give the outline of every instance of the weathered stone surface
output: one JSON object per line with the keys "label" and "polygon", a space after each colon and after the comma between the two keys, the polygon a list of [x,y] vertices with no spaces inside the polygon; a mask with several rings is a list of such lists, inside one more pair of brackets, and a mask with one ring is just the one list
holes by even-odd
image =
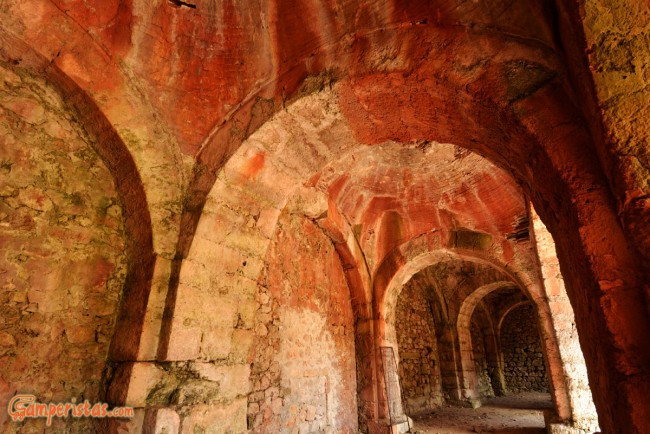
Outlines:
{"label": "weathered stone surface", "polygon": [[[412,416],[433,411],[444,402],[444,396],[442,391],[439,358],[439,352],[436,326],[427,295],[424,288],[412,284],[404,288],[400,294],[396,312],[396,329],[399,354],[399,372],[406,413]],[[442,323],[437,327],[445,327]]]}
{"label": "weathered stone surface", "polygon": [[210,432],[223,433],[227,432],[238,433],[244,433],[247,431],[246,418],[247,398],[240,398],[233,401],[229,401],[224,403],[215,403],[208,405],[203,405],[198,403],[189,407],[182,414],[180,433]]}
{"label": "weathered stone surface", "polygon": [[[0,258],[0,321],[3,325],[0,337],[0,375],[11,393],[33,393],[40,402],[80,399],[99,400],[109,345],[112,338],[116,312],[127,272],[124,229],[121,207],[110,173],[90,144],[93,140],[66,109],[63,100],[47,83],[22,70],[11,70],[0,64],[0,183],[3,193],[0,199],[0,243],[2,247]],[[71,432],[87,432],[93,425],[88,419],[57,420],[57,430],[66,425]],[[21,432],[40,432],[43,428],[41,421],[27,420]],[[14,428],[3,416],[0,430],[6,431]]]}
{"label": "weathered stone surface", "polygon": [[[254,349],[255,355],[252,370],[248,410],[248,425],[255,432],[263,433],[286,432],[329,432],[352,433],[357,431],[354,331],[349,292],[338,257],[330,241],[317,226],[304,217],[283,214],[267,258],[267,268],[262,275],[258,300],[259,329]],[[316,267],[308,269],[304,267],[303,261],[311,261]],[[313,262],[314,258],[319,258],[318,264]]]}
{"label": "weathered stone surface", "polygon": [[[349,1],[187,2],[6,0],[0,13],[0,62],[4,70],[0,83],[11,97],[2,99],[2,151],[16,154],[0,162],[0,174],[11,181],[0,184],[2,320],[2,367],[31,374],[19,381],[58,397],[64,395],[55,361],[69,356],[70,368],[94,359],[95,368],[79,369],[93,393],[109,340],[113,359],[250,363],[254,332],[269,339],[274,333],[273,303],[257,305],[258,283],[281,210],[313,217],[332,235],[362,333],[357,334],[357,353],[368,359],[385,336],[382,315],[386,279],[422,260],[420,248],[467,248],[472,255],[501,264],[530,291],[540,315],[546,352],[553,358],[553,330],[569,326],[567,303],[544,304],[535,271],[539,265],[513,215],[520,216],[526,200],[532,201],[554,235],[604,432],[648,432],[650,367],[648,288],[649,233],[648,180],[648,4],[637,0],[523,1]],[[363,375],[364,412],[379,431],[383,418],[381,373],[374,361]],[[243,430],[239,418],[230,428],[205,408],[196,429]],[[107,165],[95,164],[92,152],[61,156],[79,140],[95,146]],[[309,409],[297,430],[320,430],[317,413]],[[549,375],[561,395],[561,363],[550,363]],[[43,367],[27,356],[26,342],[35,342]],[[458,146],[451,156],[430,142],[452,143]],[[426,239],[416,250],[401,251],[415,236]],[[49,143],[52,147],[32,154],[28,143]],[[480,154],[505,171],[499,172],[472,153]],[[29,75],[36,78],[28,92],[21,92]],[[548,293],[555,298],[561,289],[552,283]],[[239,417],[238,411],[223,411],[222,417]],[[126,249],[131,267],[125,280]],[[266,133],[240,146],[263,128]],[[49,86],[64,95],[64,106]],[[271,400],[271,415],[281,403]],[[180,428],[195,429],[190,420]]]}
{"label": "weathered stone surface", "polygon": [[554,327],[557,331],[558,340],[565,378],[569,392],[568,397],[572,402],[572,425],[576,428],[595,432],[599,430],[598,421],[598,415],[593,400],[583,353],[580,347],[576,330],[574,312],[568,309],[568,299],[555,248],[555,244],[550,234],[535,212],[531,209],[531,214],[541,271],[550,309],[553,314]]}
{"label": "weathered stone surface", "polygon": [[495,388],[498,388],[498,384],[493,385],[490,371],[488,349],[486,340],[490,337],[477,321],[472,321],[470,331],[472,342],[473,357],[475,365],[475,371],[478,377],[478,391],[482,399],[483,398],[495,396]]}
{"label": "weathered stone surface", "polygon": [[131,370],[125,404],[129,406],[142,408],[146,407],[148,398],[152,391],[165,376],[165,372],[153,363],[147,362],[137,362],[132,365]]}
{"label": "weathered stone surface", "polygon": [[153,434],[179,434],[180,430],[180,417],[174,410],[167,408],[161,408],[153,411],[154,415],[151,420],[147,420]]}
{"label": "weathered stone surface", "polygon": [[508,391],[514,393],[527,391],[548,392],[549,386],[539,335],[535,327],[530,326],[535,323],[535,314],[532,305],[524,305],[508,313],[502,323],[499,336],[504,359],[504,375]]}

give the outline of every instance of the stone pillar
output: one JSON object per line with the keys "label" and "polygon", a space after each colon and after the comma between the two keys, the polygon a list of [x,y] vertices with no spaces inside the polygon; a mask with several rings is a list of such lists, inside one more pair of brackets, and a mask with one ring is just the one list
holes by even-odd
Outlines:
{"label": "stone pillar", "polygon": [[567,386],[570,406],[572,414],[572,426],[586,432],[598,431],[598,418],[589,385],[585,362],[578,339],[573,310],[567,295],[555,250],[555,245],[551,235],[531,206],[531,214],[537,253],[540,261],[543,286],[551,313],[552,324],[559,346],[562,368]]}

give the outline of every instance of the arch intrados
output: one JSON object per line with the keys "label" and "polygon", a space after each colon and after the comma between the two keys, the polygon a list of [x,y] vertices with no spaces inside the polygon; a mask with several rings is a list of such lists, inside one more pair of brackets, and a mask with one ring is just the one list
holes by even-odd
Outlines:
{"label": "arch intrados", "polygon": [[477,305],[489,294],[499,289],[517,287],[521,290],[521,288],[508,281],[500,281],[484,285],[473,291],[463,302],[460,309],[457,321],[456,328],[458,339],[460,359],[462,370],[462,382],[464,391],[463,393],[466,398],[474,400],[480,399],[477,389],[478,379],[472,360],[472,355],[473,347],[470,329],[472,316]]}
{"label": "arch intrados", "polygon": [[[373,147],[358,142],[351,146],[347,146],[343,148],[339,154],[335,154],[320,167],[316,171],[317,174],[325,168],[334,164],[338,161],[343,161],[356,153],[365,152]],[[331,103],[332,99],[338,98],[338,91],[335,84],[334,89],[327,89],[319,93],[317,98],[308,95],[295,101],[285,112],[291,112],[293,107],[301,101],[310,98],[318,105],[324,109]],[[443,249],[439,252],[450,252],[450,259],[457,258],[463,260],[467,260],[475,262],[481,262],[485,264],[494,266],[495,262],[476,252],[463,251],[462,249],[448,250]],[[257,149],[266,153],[265,159],[268,162],[264,164],[271,165],[270,161],[274,161],[275,150],[267,152],[268,149],[273,149],[274,145],[266,146],[264,137],[255,137],[256,131],[243,143],[250,142],[249,147],[243,149]],[[330,209],[328,215],[334,213],[339,218],[329,219],[329,223],[336,226],[337,232],[341,234],[351,234],[351,229],[344,226],[350,226],[338,209],[334,210]],[[316,174],[309,172],[302,173],[297,171],[291,176],[295,178],[294,186],[288,186],[287,190],[291,191],[290,195],[296,193],[298,187],[312,182],[311,178]],[[271,125],[275,123],[283,125],[282,115],[275,114],[271,120],[267,121],[264,125]],[[329,138],[322,141],[327,147],[336,151],[340,147]],[[516,281],[518,278],[502,267],[497,267],[500,271],[504,272],[512,279]],[[290,146],[310,146],[311,143],[294,142]],[[380,268],[388,261],[386,257],[377,268]],[[313,125],[306,127],[301,124],[299,127],[303,129],[308,128],[314,129]],[[399,246],[394,249],[396,254],[404,246]],[[318,185],[319,189],[323,190],[323,185]],[[419,261],[423,258],[415,258],[415,262]],[[330,129],[327,124],[323,130]],[[334,204],[330,204],[330,208],[337,206]],[[239,155],[239,151],[232,155],[234,156]],[[431,262],[430,263],[442,260],[442,258]],[[427,266],[426,264],[421,266],[422,269]],[[383,305],[383,298],[379,303]],[[346,250],[350,254],[350,248]],[[426,233],[423,237],[430,235]],[[227,168],[227,162],[226,165],[223,170]],[[228,161],[232,161],[232,157]]]}
{"label": "arch intrados", "polygon": [[199,212],[200,214],[200,209]]}
{"label": "arch intrados", "polygon": [[[494,331],[494,322],[486,305],[481,303],[482,299],[477,305],[474,310],[475,313],[476,311],[476,307],[480,307],[480,315],[482,315],[487,323],[491,326],[489,332],[492,336],[494,334],[493,329]],[[471,323],[471,318],[470,320],[470,325]]]}
{"label": "arch intrados", "polygon": [[[378,309],[377,316],[381,319],[376,336],[377,342],[381,345],[388,345],[394,348],[397,360],[399,360],[399,350],[396,346],[396,337],[394,323],[395,310],[398,298],[404,285],[418,272],[437,263],[453,260],[460,260],[477,263],[493,267],[504,275],[505,280],[485,285],[486,289],[483,290],[486,294],[503,286],[517,287],[521,290],[526,287],[518,276],[506,268],[493,258],[487,258],[477,252],[457,249],[441,248],[422,253],[399,267],[392,276],[383,293],[378,288],[374,289]],[[468,338],[463,336],[458,326],[458,322],[462,316],[460,312],[456,324],[449,324],[455,331],[457,336],[456,340],[460,345],[460,360],[463,371],[467,372],[472,369],[462,351],[472,350]],[[466,396],[471,399],[476,398],[472,394],[473,389],[472,384],[475,379],[470,372],[469,377],[463,374],[461,380]],[[408,250],[408,241],[405,246],[393,250],[401,256],[401,251]],[[477,302],[483,297],[476,297]],[[523,292],[530,298],[530,294]]]}
{"label": "arch intrados", "polygon": [[[511,281],[521,288],[527,288],[528,278],[525,273],[516,273],[501,264],[497,259],[488,257],[486,253],[440,247],[436,253],[431,251],[407,260],[402,253],[409,249],[403,245],[396,249],[388,256],[398,266],[394,273],[388,268],[390,278],[386,286],[376,280],[373,290],[375,297],[373,301],[376,309],[374,315],[380,318],[387,312],[386,303],[388,294],[393,294],[395,301],[399,293],[393,287],[400,287],[418,271],[447,257],[482,263],[492,266],[504,274]],[[380,322],[377,327],[377,332],[375,336],[375,342],[381,342],[386,330],[384,325]],[[508,144],[523,142],[522,137],[528,138],[528,136],[519,134],[519,141],[509,137],[507,141]],[[476,152],[476,146],[480,148],[478,144],[470,145],[466,143],[460,143],[461,146]],[[336,96],[339,88],[335,84],[334,89],[324,91]],[[489,108],[481,107],[487,112],[486,116],[496,116]],[[414,262],[425,262],[415,269],[408,269],[413,267]],[[441,142],[454,143],[454,141],[446,140],[435,140]],[[379,269],[388,262],[388,257],[380,265]],[[493,142],[500,142],[500,137],[493,138]],[[495,163],[494,159],[487,157],[488,161]],[[535,142],[534,140],[525,140],[529,144]],[[516,127],[514,135],[520,132]],[[481,152],[477,153],[485,157],[486,155]],[[202,208],[202,203],[197,203]],[[437,232],[434,236],[441,235]],[[435,258],[436,254],[442,255]],[[310,179],[302,177],[303,180]],[[452,130],[446,133],[453,133]]]}
{"label": "arch intrados", "polygon": [[[393,273],[384,289],[375,287],[375,293],[378,299],[377,303],[386,319],[394,307],[404,285],[416,274],[426,268],[441,262],[458,261],[464,261],[476,263],[489,266],[495,269],[501,273],[508,279],[506,282],[521,289],[526,287],[519,276],[499,263],[496,259],[488,258],[476,252],[458,249],[446,248],[440,248],[420,254],[404,263]],[[402,248],[398,247],[393,250],[393,255],[397,254],[401,255]],[[387,257],[384,261],[391,260]],[[530,299],[530,294],[525,293]]]}
{"label": "arch intrados", "polygon": [[[318,47],[316,52],[328,57],[333,64],[323,63],[320,69],[297,75],[294,69],[301,61],[290,67],[279,72],[274,79],[262,83],[258,89],[251,93],[227,115],[225,119],[214,127],[201,146],[188,188],[187,200],[182,219],[182,228],[177,251],[180,257],[187,256],[205,202],[220,170],[246,139],[264,124],[272,120],[281,108],[286,109],[288,105],[309,95],[304,93],[300,86],[308,76],[324,82],[322,88],[341,88],[341,82],[348,86],[352,83],[358,88],[365,78],[371,87],[376,77],[388,77],[395,73],[388,71],[377,71],[365,64],[366,58],[356,59],[357,50],[345,38]],[[429,71],[426,78],[418,74],[417,81],[426,81],[427,86],[435,86],[434,94],[449,94],[454,100],[474,108],[472,112],[447,109],[444,117],[456,120],[457,129],[447,134],[436,134],[434,124],[429,125],[429,134],[416,134],[410,137],[386,137],[379,135],[363,142],[370,144],[377,144],[391,139],[405,143],[423,139],[444,143],[453,143],[485,158],[508,173],[513,173],[522,185],[529,185],[532,173],[514,164],[513,155],[519,154],[525,144],[535,143],[535,139],[498,104],[485,101],[483,92],[476,95],[469,91],[468,84],[459,77],[454,78]],[[551,50],[540,46],[539,41],[516,37],[510,34],[495,34],[477,31],[469,27],[440,23],[436,26],[406,27],[400,22],[367,29],[355,29],[355,40],[380,32],[383,40],[391,41],[387,34],[398,33],[417,38],[424,32],[433,33],[442,32],[446,41],[466,41],[466,32],[476,32],[475,37],[486,41],[498,55],[499,61],[526,59],[543,64],[551,69],[556,68]],[[476,125],[510,125],[506,136],[481,129],[472,134],[467,132],[467,118],[470,114]],[[274,102],[273,110],[253,115],[255,103],[259,98],[271,98]],[[340,70],[341,58],[348,60],[349,66],[347,74]],[[246,131],[233,133],[232,124],[247,126]],[[450,33],[462,33],[463,37],[457,38],[450,37]],[[327,52],[335,52],[337,57],[327,56]],[[315,52],[306,53],[304,58],[313,56]],[[382,46],[375,46],[374,50],[381,51]],[[402,76],[402,71],[395,71],[398,75]],[[421,64],[428,65],[424,58]],[[421,93],[415,89],[410,93]]]}
{"label": "arch intrados", "polygon": [[442,315],[443,315],[445,322],[449,323],[449,315],[448,306],[446,302],[445,298],[441,290],[441,288],[434,284],[433,289],[433,293],[435,294],[436,298],[437,301],[440,306]]}
{"label": "arch intrados", "polygon": [[497,290],[507,288],[513,288],[515,287],[521,290],[518,286],[509,281],[498,281],[480,287],[474,290],[463,302],[460,309],[458,317],[458,326],[459,335],[461,330],[469,327],[472,315],[477,305],[489,294]]}
{"label": "arch intrados", "polygon": [[[229,159],[229,162],[232,162],[234,168],[241,167],[238,165],[242,164],[245,155],[249,155],[247,151],[265,151],[265,170],[275,170],[275,165],[271,162],[275,161],[274,152],[276,145],[272,144],[268,146],[264,144],[264,135],[256,137],[251,136],[249,144],[244,147],[240,147],[234,155],[238,155],[237,160]],[[312,167],[307,165],[301,165],[299,170],[295,171],[290,177],[293,185],[285,185],[284,187],[286,198],[286,202],[284,202],[283,208],[279,210],[280,212],[291,202],[290,197],[301,192],[301,188],[309,181],[314,174],[311,169],[307,170],[303,170],[302,168]],[[477,262],[492,265],[491,259],[482,258],[480,253],[474,252],[468,252],[458,249],[453,251],[444,249],[437,253],[454,258],[467,259],[473,262]],[[344,234],[351,234],[350,227],[346,228],[346,222],[344,218],[332,218],[331,222],[336,224],[339,233],[343,235],[339,238],[344,239],[349,238]],[[338,159],[343,158],[348,154],[337,150],[342,149],[340,144],[331,143],[328,147],[332,148],[336,151],[331,154]],[[319,99],[318,104],[325,104],[331,100],[331,96],[336,96],[336,93],[329,91],[325,91],[326,95],[321,95],[317,97]],[[245,182],[250,182],[254,184],[258,182],[268,175],[263,175],[263,172],[259,172],[259,178],[254,177],[248,178]],[[354,146],[344,148],[353,151],[359,149],[359,146],[368,147],[364,144],[358,143]],[[228,178],[232,174],[236,176],[236,172],[229,172],[228,164],[221,170],[225,170],[225,174]],[[338,210],[329,209],[327,215],[329,220]],[[310,143],[294,143],[290,146],[310,146]],[[279,118],[274,118],[273,122],[284,122]],[[346,251],[346,256],[351,254],[350,249],[346,249],[342,246]],[[325,165],[334,160],[330,157],[324,164]],[[174,316],[168,314],[165,318],[171,318]],[[361,280],[357,273],[354,278]],[[241,194],[246,195],[246,191],[242,190]],[[365,303],[355,303],[355,305],[362,305]],[[288,113],[293,109],[289,106]],[[430,262],[439,262],[440,258],[438,260]],[[334,205],[329,203],[330,208]],[[375,340],[375,337],[368,337]],[[270,124],[268,128],[273,128]],[[351,292],[355,289],[351,287]],[[227,199],[231,201],[236,199]],[[259,251],[255,254],[261,254]],[[256,192],[255,187],[252,187]],[[516,277],[511,277],[516,280]],[[355,311],[360,317],[359,313]],[[414,270],[412,274],[416,272]],[[318,169],[313,169],[317,171]],[[314,216],[318,214],[317,212]]]}
{"label": "arch intrados", "polygon": [[526,300],[528,301],[523,301],[516,303],[508,308],[501,316],[499,319],[497,326],[497,332],[499,336],[501,335],[501,331],[503,323],[508,314],[520,307],[531,304],[531,300]]}

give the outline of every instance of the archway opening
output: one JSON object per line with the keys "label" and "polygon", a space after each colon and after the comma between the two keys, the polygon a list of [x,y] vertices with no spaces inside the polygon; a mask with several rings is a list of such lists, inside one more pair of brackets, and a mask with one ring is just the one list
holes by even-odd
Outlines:
{"label": "archway opening", "polygon": [[498,337],[503,359],[503,375],[507,392],[513,394],[528,392],[536,392],[548,394],[550,390],[549,382],[544,361],[544,356],[540,338],[536,327],[534,307],[527,303],[518,306],[514,306],[512,310],[508,311],[501,320]]}
{"label": "archway opening", "polygon": [[[543,429],[545,425],[544,410],[554,412],[546,372],[546,364],[538,331],[539,318],[528,296],[502,272],[486,263],[457,259],[437,262],[415,274],[402,288],[397,299],[394,316],[389,319],[390,328],[394,327],[404,412],[413,419],[415,428],[424,432],[446,429],[459,429],[480,426],[484,429]],[[513,320],[504,321],[505,316],[520,309],[524,312]]]}
{"label": "archway opening", "polygon": [[[470,319],[475,307],[464,311],[462,301],[478,293],[473,302],[502,287],[524,288],[536,304],[546,352],[558,352],[529,234],[527,199],[511,176],[484,159],[454,145],[431,142],[383,143],[370,147],[356,142],[332,99],[332,93],[326,91],[302,99],[251,135],[220,173],[205,205],[190,252],[182,265],[174,314],[170,319],[170,345],[163,357],[183,376],[189,361],[218,369],[237,389],[214,391],[202,405],[161,401],[155,405],[167,406],[197,426],[206,426],[229,414],[225,427],[263,432],[304,424],[308,430],[329,429],[342,418],[333,409],[345,407],[346,428],[354,429],[355,400],[349,393],[354,382],[351,343],[356,357],[356,396],[359,429],[363,432],[384,432],[391,423],[380,348],[387,345],[395,347],[398,362],[402,361],[395,334],[395,309],[402,287],[417,274],[432,274],[439,292],[445,293],[430,315],[447,326],[438,328],[437,350],[424,347],[426,357],[438,364],[439,388],[434,379],[424,404],[413,401],[411,406],[432,407],[450,403],[467,406],[480,403],[480,394],[474,386],[476,366],[471,362]],[[344,332],[345,352],[341,352],[323,332],[320,351],[313,351],[315,333],[306,333],[310,321],[296,322],[306,326],[290,329],[296,321],[283,321],[281,311],[290,316],[292,310],[309,311],[329,282],[323,276],[339,276],[335,294],[349,297],[353,318],[346,309],[345,324],[330,323],[331,294],[325,294],[318,313],[326,326]],[[571,411],[559,406],[567,402],[560,363],[551,364],[556,412],[566,421]],[[281,360],[270,358],[256,366],[258,354],[290,349],[294,338],[310,348],[287,350]],[[338,363],[342,387],[336,392],[323,366],[332,362]],[[323,268],[323,256],[315,252],[338,253],[339,266]],[[301,239],[329,238],[330,250],[320,240],[311,252]],[[282,371],[295,353],[302,362],[300,370]],[[325,361],[314,372],[307,369],[311,359]],[[267,375],[266,368],[282,372],[281,378]],[[177,384],[179,395],[192,385]],[[289,242],[273,247],[281,235]],[[299,376],[311,379],[300,386]],[[328,398],[312,402],[311,395]],[[468,325],[458,327],[461,316]],[[299,414],[293,421],[292,406]]]}
{"label": "archway opening", "polygon": [[[71,399],[94,402],[105,400],[107,378],[111,371],[111,341],[119,325],[120,301],[133,266],[129,253],[130,229],[124,197],[109,162],[103,160],[97,144],[98,140],[79,119],[57,87],[34,71],[0,62],[0,236],[3,252],[0,258],[1,309],[0,314],[0,400],[6,404],[16,393],[34,396],[37,401],[65,402]],[[44,419],[31,421],[23,432],[42,432],[49,429],[62,432],[90,432],[96,428],[96,421],[86,418],[54,419],[48,428]],[[9,432],[22,428],[14,428],[6,412],[0,418],[0,431]]]}

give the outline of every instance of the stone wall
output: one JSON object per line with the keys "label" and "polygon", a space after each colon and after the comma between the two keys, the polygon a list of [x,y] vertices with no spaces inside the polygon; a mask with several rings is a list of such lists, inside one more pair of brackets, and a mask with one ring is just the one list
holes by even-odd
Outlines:
{"label": "stone wall", "polygon": [[[4,406],[15,393],[34,394],[39,402],[81,400],[97,401],[101,399],[108,347],[111,339],[119,300],[126,273],[126,262],[122,212],[111,175],[93,149],[91,140],[64,107],[61,98],[43,82],[32,78],[22,70],[11,70],[0,66],[0,247],[0,404]],[[30,420],[17,424],[8,421],[5,406],[0,413],[0,432],[43,432],[44,420]],[[92,423],[89,419],[68,419],[53,420],[52,432],[89,432]]]}
{"label": "stone wall", "polygon": [[303,433],[355,433],[357,429],[356,371],[354,337],[354,322],[349,291],[338,255],[330,241],[315,224],[306,218],[285,214],[280,219],[276,236],[272,242],[259,286],[255,352],[251,378],[251,392],[248,404],[248,427],[255,433],[276,433],[280,432]]}
{"label": "stone wall", "polygon": [[495,395],[489,374],[487,354],[486,338],[480,326],[476,321],[472,321],[470,330],[471,334],[473,354],[474,358],[475,368],[477,374],[479,391],[481,398],[492,397]]}
{"label": "stone wall", "polygon": [[396,310],[396,330],[399,354],[399,373],[406,414],[413,415],[430,412],[442,404],[441,381],[435,325],[429,304],[420,287],[415,285],[406,284],[398,299]]}
{"label": "stone wall", "polygon": [[504,360],[504,373],[507,390],[511,393],[516,393],[528,391],[549,392],[549,384],[538,332],[536,326],[536,316],[532,305],[525,305],[515,309],[506,315],[501,327],[500,339]]}

